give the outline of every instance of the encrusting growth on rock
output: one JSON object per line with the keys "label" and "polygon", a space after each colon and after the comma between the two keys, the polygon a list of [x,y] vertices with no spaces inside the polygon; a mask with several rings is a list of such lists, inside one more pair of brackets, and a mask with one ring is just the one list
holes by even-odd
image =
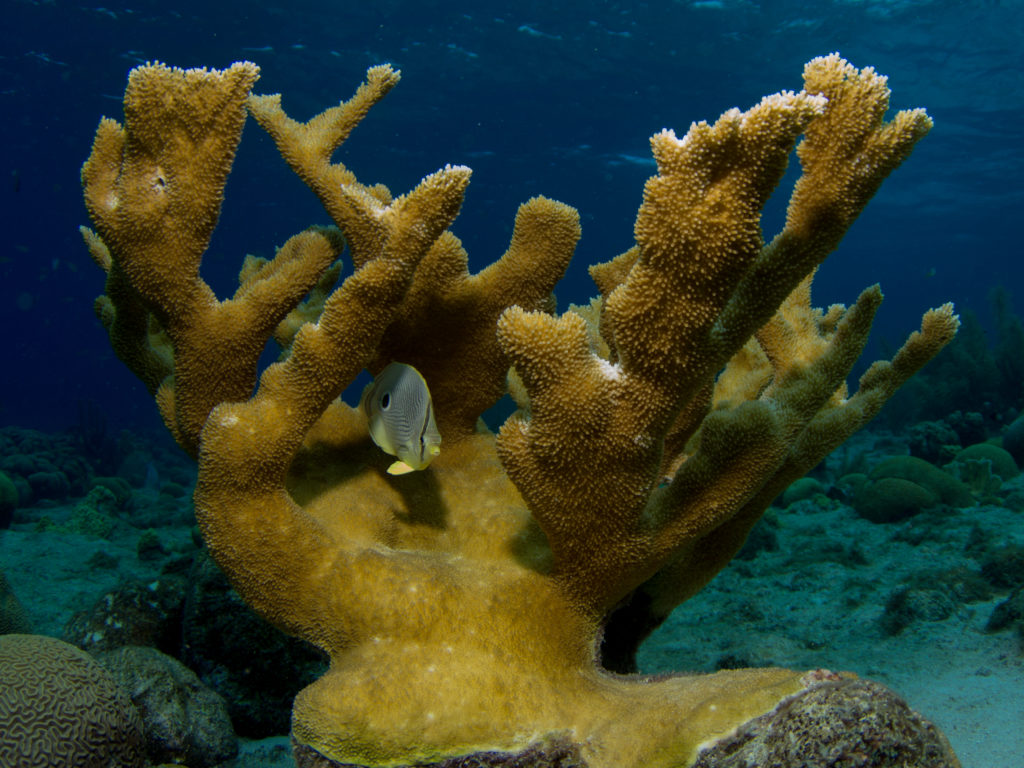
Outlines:
{"label": "encrusting growth on rock", "polygon": [[[280,96],[252,96],[257,68],[245,62],[217,72],[149,65],[133,70],[125,96],[125,124],[103,119],[81,178],[96,233],[82,229],[91,254],[108,276],[96,309],[120,358],[148,385],[179,445],[199,458],[196,515],[211,553],[243,597],[269,620],[330,653],[331,670],[297,697],[292,718],[296,757],[301,765],[573,765],[622,768],[690,765],[704,746],[820,685],[822,677],[779,669],[736,670],[658,679],[628,675],[636,648],[650,630],[729,562],[772,499],[871,418],[898,387],[954,336],[958,322],[949,305],[931,311],[892,360],[873,364],[851,397],[844,382],[866,341],[882,292],[868,287],[850,308],[813,309],[810,280],[880,185],[932,126],[923,110],[902,111],[885,123],[889,92],[884,78],[832,54],[807,64],[804,91],[771,95],[746,112],[731,109],[712,125],[696,122],[682,138],[667,129],[651,138],[659,173],[647,182],[631,250],[591,271],[602,298],[557,316],[552,293],[580,237],[579,216],[571,207],[537,196],[520,207],[508,252],[475,276],[460,243],[450,231],[469,181],[469,168],[447,166],[397,198],[381,185],[365,185],[332,156],[371,107],[395,86],[399,72],[374,66],[353,98],[301,124],[284,113]],[[248,110],[275,141],[283,158],[319,198],[335,226],[308,229],[288,240],[270,261],[247,259],[235,296],[221,302],[198,275]],[[368,437],[365,416],[338,397],[364,368],[376,374],[393,360],[416,367],[429,386],[444,447],[427,469],[396,478]],[[782,232],[765,244],[759,217],[801,135],[797,151],[802,167]],[[479,420],[509,385],[520,408],[493,436]],[[258,357],[272,335],[285,350],[258,378]],[[337,258],[346,245],[354,269],[340,284]]]}

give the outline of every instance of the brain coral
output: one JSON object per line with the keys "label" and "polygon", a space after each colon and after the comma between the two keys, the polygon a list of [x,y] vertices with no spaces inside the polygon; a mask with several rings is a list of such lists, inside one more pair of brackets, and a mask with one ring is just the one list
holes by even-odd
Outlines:
{"label": "brain coral", "polygon": [[118,688],[107,672],[85,652],[56,639],[39,635],[10,634],[0,637],[0,765],[22,768],[135,768],[144,765],[142,728],[138,715],[127,696]]}

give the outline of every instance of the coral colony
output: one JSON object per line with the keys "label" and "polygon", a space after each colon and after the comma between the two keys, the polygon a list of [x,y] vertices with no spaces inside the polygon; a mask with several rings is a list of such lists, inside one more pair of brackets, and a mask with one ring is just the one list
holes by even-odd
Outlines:
{"label": "coral colony", "polygon": [[[956,765],[941,734],[879,686],[822,670],[744,669],[654,679],[627,673],[642,639],[729,562],[772,499],[873,417],[888,397],[954,336],[959,322],[949,305],[930,310],[892,359],[872,364],[851,396],[844,381],[863,348],[882,293],[870,286],[849,306],[818,310],[809,303],[812,276],[889,174],[932,127],[924,110],[900,111],[886,123],[887,79],[832,54],[806,65],[803,91],[770,95],[751,108],[650,139],[658,170],[645,186],[632,249],[590,270],[601,295],[591,305],[556,314],[552,294],[580,238],[579,215],[569,206],[538,196],[520,206],[507,253],[475,276],[450,228],[469,182],[469,168],[445,166],[402,197],[361,181],[331,156],[365,115],[400,79],[389,66],[375,66],[352,98],[301,124],[284,113],[279,96],[254,96],[257,66],[239,62],[223,71],[140,66],[131,73],[124,99],[125,124],[103,119],[81,177],[94,230],[82,229],[93,259],[107,272],[106,292],[95,305],[120,359],[147,385],[178,444],[199,461],[195,512],[209,551],[246,601],[273,623],[327,651],[331,669],[294,701],[292,736],[299,765],[569,765],[613,768],[708,765],[737,733],[755,734],[804,706],[826,712],[810,742],[840,750],[856,728],[841,728],[845,700],[900,711],[889,737],[914,765]],[[305,229],[283,244],[272,260],[246,259],[235,296],[220,302],[198,273],[217,219],[226,181],[248,114],[272,136],[285,160],[320,200],[336,227]],[[428,383],[444,448],[427,468],[397,477],[386,472],[393,460],[371,443],[365,413],[338,398],[363,368],[376,375],[391,361],[413,366]],[[760,212],[796,148],[802,169],[782,231],[766,244],[760,230]],[[481,426],[480,414],[510,391],[520,408],[493,434]],[[271,336],[284,348],[280,361],[259,372],[259,356]],[[337,260],[346,246],[353,271],[341,282]],[[813,749],[796,736],[775,749]]]}

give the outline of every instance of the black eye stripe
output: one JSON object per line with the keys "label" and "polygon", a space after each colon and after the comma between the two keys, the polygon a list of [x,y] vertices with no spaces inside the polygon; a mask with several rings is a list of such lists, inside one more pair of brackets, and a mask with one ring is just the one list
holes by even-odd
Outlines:
{"label": "black eye stripe", "polygon": [[422,424],[419,437],[420,453],[420,458],[425,458],[426,443],[425,442],[425,434],[432,415],[432,403],[428,403]]}
{"label": "black eye stripe", "polygon": [[384,393],[381,398],[380,402],[380,406],[383,411],[389,408],[391,399],[390,393]]}

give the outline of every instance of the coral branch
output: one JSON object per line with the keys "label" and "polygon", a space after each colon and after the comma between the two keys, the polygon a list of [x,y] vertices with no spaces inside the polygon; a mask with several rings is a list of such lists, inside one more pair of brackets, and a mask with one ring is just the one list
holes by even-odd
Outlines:
{"label": "coral branch", "polygon": [[356,268],[373,258],[379,249],[380,229],[372,214],[391,201],[390,192],[381,185],[366,187],[357,181],[355,175],[341,163],[331,163],[331,157],[373,105],[382,99],[399,81],[401,75],[387,64],[368,69],[366,80],[350,100],[324,111],[303,124],[287,116],[282,107],[280,94],[249,97],[248,107],[253,116],[274,140],[284,158],[299,177],[315,193],[330,216],[346,234]]}
{"label": "coral branch", "polygon": [[339,253],[343,241],[329,230],[309,230],[288,240],[270,265],[244,283],[232,300],[220,302],[199,275],[200,263],[217,220],[226,182],[245,119],[245,101],[257,75],[256,66],[243,62],[223,72],[200,70],[184,71],[157,65],[134,69],[125,94],[125,127],[111,120],[101,121],[91,155],[81,170],[86,203],[100,236],[83,231],[92,252],[108,251],[98,260],[108,273],[107,296],[97,306],[118,355],[156,392],[164,421],[180,445],[195,456],[201,429],[213,407],[221,402],[247,400],[255,386],[258,360],[270,332],[308,291]]}
{"label": "coral branch", "polygon": [[475,433],[479,416],[505,393],[508,361],[498,342],[495,326],[503,311],[512,306],[538,311],[553,310],[552,290],[565,271],[580,235],[579,216],[573,208],[538,196],[523,204],[517,213],[511,243],[503,257],[476,275],[468,274],[466,254],[455,237],[450,234],[440,239],[418,268],[413,283],[393,325],[386,332],[371,370],[376,371],[392,359],[415,365],[429,382],[439,426],[447,442]]}
{"label": "coral branch", "polygon": [[[811,61],[804,73],[808,91],[770,96],[747,112],[729,111],[712,126],[695,123],[682,140],[665,130],[651,140],[660,175],[649,180],[636,225],[637,247],[595,272],[605,300],[600,330],[611,353],[606,361],[591,352],[579,322],[568,315],[559,320],[506,312],[498,332],[529,393],[531,415],[505,424],[498,443],[503,462],[552,544],[556,575],[582,605],[603,615],[680,551],[688,552],[735,516],[781,468],[789,450],[821,408],[836,395],[862,349],[881,293],[868,290],[833,331],[822,337],[809,305],[810,274],[834,247],[885,176],[901,162],[931,123],[921,110],[898,114],[892,124],[881,123],[889,100],[884,78],[856,70],[835,55]],[[758,339],[774,368],[752,399],[712,413],[694,434],[695,419],[712,378],[760,328]],[[770,245],[763,245],[759,223],[761,209],[785,169],[787,157],[801,132],[807,135],[798,152],[805,171],[794,192],[785,229]],[[693,447],[665,460],[665,439],[679,431]],[[666,467],[679,469],[666,490],[654,490]],[[849,410],[847,436],[864,423],[856,407]],[[745,537],[747,525],[721,550],[734,552]],[[713,574],[689,570],[687,579],[702,584]]]}

